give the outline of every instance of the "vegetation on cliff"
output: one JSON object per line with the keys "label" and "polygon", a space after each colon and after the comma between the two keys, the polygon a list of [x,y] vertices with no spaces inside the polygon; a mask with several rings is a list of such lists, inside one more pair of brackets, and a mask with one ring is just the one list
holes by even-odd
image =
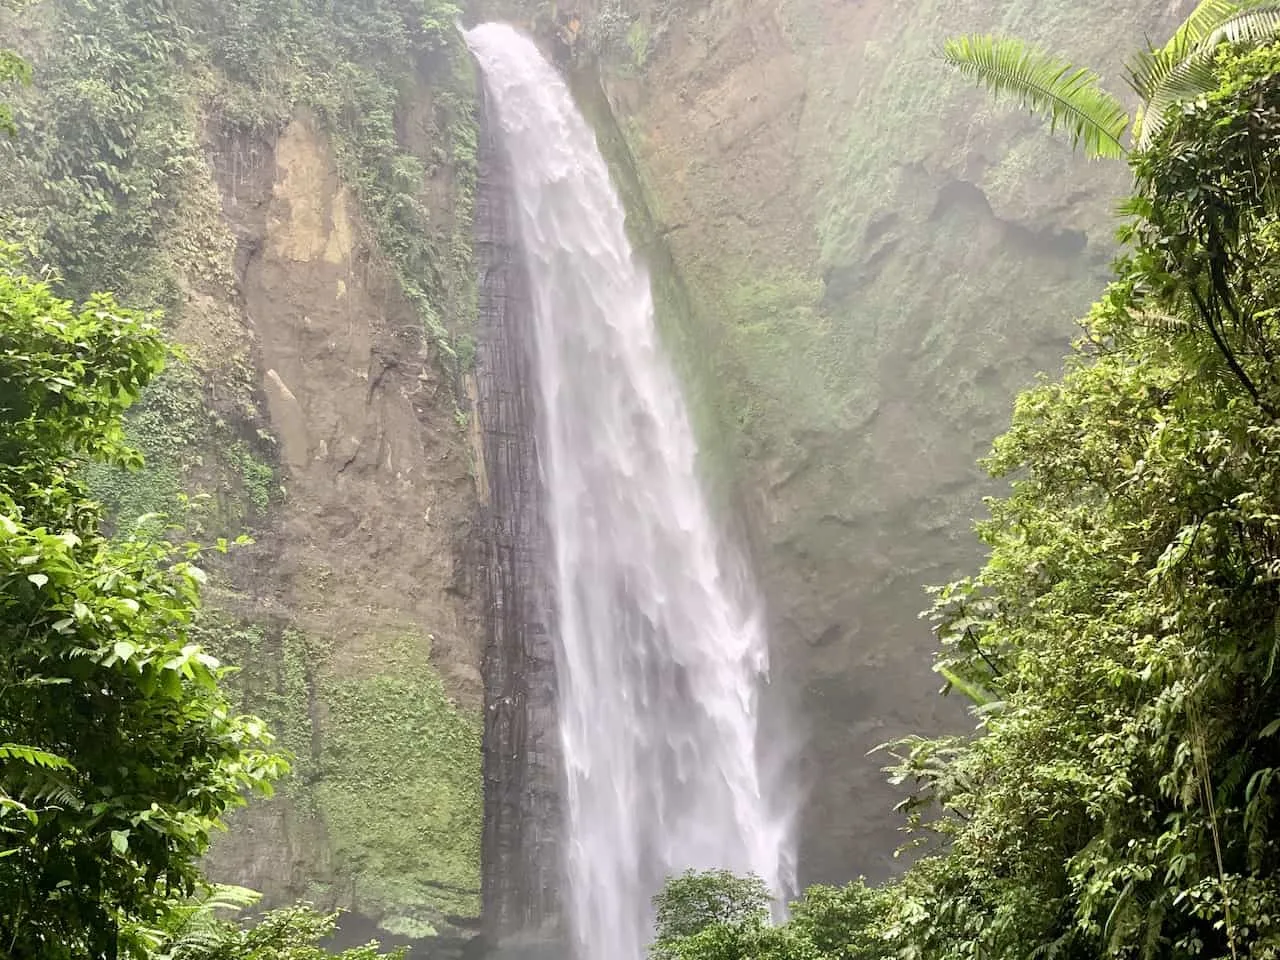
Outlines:
{"label": "vegetation on cliff", "polygon": [[140,458],[125,442],[122,415],[162,366],[169,349],[147,318],[100,294],[78,309],[38,282],[6,266],[0,273],[0,632],[6,637],[0,648],[0,953],[15,960],[101,960],[108,957],[312,959],[322,954],[314,945],[333,923],[302,907],[272,915],[254,930],[241,930],[213,914],[215,906],[244,906],[249,900],[209,890],[198,864],[223,816],[253,792],[266,792],[287,769],[261,719],[235,713],[225,693],[228,670],[191,638],[200,587],[206,580],[199,544],[168,544],[148,525],[108,539],[102,505],[88,496],[83,468],[96,461],[136,467]]}
{"label": "vegetation on cliff", "polygon": [[1280,834],[1276,821],[1280,717],[1277,623],[1280,619],[1280,330],[1277,326],[1280,201],[1273,186],[1280,148],[1280,49],[1225,46],[1213,50],[1215,87],[1172,107],[1149,145],[1130,156],[1135,182],[1113,281],[1090,313],[1064,375],[1020,395],[1011,426],[985,463],[1012,486],[977,529],[990,554],[980,574],[939,589],[932,612],[943,647],[937,670],[975,702],[975,735],[907,739],[894,745],[893,778],[911,790],[903,808],[919,859],[896,882],[809,891],[785,926],[771,927],[762,909],[687,929],[659,930],[659,953],[684,960],[745,957],[787,958],[1268,957],[1280,950]]}
{"label": "vegetation on cliff", "polygon": [[[476,141],[472,68],[454,23],[459,10],[446,0],[385,0],[333,3],[256,0],[227,4],[193,0],[48,0],[33,4],[0,2],[0,33],[26,57],[0,61],[0,82],[8,81],[13,137],[0,140],[0,236],[13,240],[26,272],[47,279],[56,295],[82,301],[100,289],[151,312],[167,338],[184,346],[130,408],[123,428],[141,463],[87,462],[82,476],[110,531],[127,537],[139,518],[181,512],[182,536],[205,540],[258,534],[262,553],[276,548],[288,509],[302,499],[280,456],[284,441],[268,415],[261,338],[293,291],[274,290],[270,317],[248,317],[244,281],[247,260],[261,260],[262,238],[245,226],[245,210],[263,202],[244,185],[263,179],[269,196],[287,128],[300,121],[317,135],[305,143],[351,210],[350,271],[393,302],[399,353],[386,358],[387,370],[422,357],[421,394],[444,384],[439,401],[412,396],[423,419],[445,406],[444,429],[456,436],[461,377],[471,364],[474,291],[470,232]],[[408,936],[453,931],[448,921],[478,914],[480,789],[479,718],[472,702],[459,702],[427,656],[459,640],[427,635],[441,624],[421,623],[362,596],[360,613],[382,633],[358,637],[351,613],[332,601],[332,630],[318,602],[289,595],[281,575],[244,551],[237,562],[210,560],[210,605],[191,627],[209,652],[244,665],[226,689],[238,708],[262,715],[300,760],[272,799],[253,802],[254,835],[237,826],[215,843],[215,865],[237,879],[258,853],[274,865],[261,884],[273,904],[303,895],[327,906],[354,908]],[[355,654],[384,643],[393,665],[366,664],[346,676]],[[337,757],[369,743],[374,770],[355,771]],[[398,702],[390,718],[371,706],[390,687]],[[422,741],[419,762],[398,765],[389,758]],[[349,276],[352,291],[343,310],[362,311]],[[376,798],[397,797],[394,817]],[[380,570],[359,570],[371,580],[387,581]],[[289,647],[288,663],[273,658],[277,648]],[[359,396],[375,400],[373,382]]]}
{"label": "vegetation on cliff", "polygon": [[1223,43],[1257,43],[1275,39],[1280,30],[1280,10],[1267,0],[1202,0],[1163,46],[1140,50],[1125,64],[1130,86],[1142,103],[1132,122],[1120,98],[1102,87],[1097,73],[1013,37],[971,35],[952,38],[945,45],[943,59],[988,88],[996,96],[1012,95],[1033,111],[1047,117],[1054,131],[1061,127],[1089,157],[1121,158],[1128,153],[1122,138],[1127,129],[1136,148],[1145,150],[1162,131],[1172,108],[1217,86],[1216,50]]}

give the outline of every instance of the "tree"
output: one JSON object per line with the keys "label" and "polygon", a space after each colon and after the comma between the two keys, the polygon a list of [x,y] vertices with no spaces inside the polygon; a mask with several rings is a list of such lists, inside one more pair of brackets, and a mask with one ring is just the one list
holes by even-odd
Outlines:
{"label": "tree", "polygon": [[727,871],[689,872],[668,880],[663,892],[654,900],[657,907],[656,932],[652,955],[663,960],[874,960],[888,956],[889,947],[881,932],[886,892],[873,890],[860,881],[839,889],[825,886],[812,886],[801,901],[792,904],[792,917],[779,927],[770,925],[769,896],[762,882],[754,876],[737,876]]}
{"label": "tree", "polygon": [[1160,133],[1132,161],[1136,181],[1115,281],[1092,311],[1065,376],[1020,395],[1011,426],[987,462],[992,473],[1011,482],[1010,496],[989,501],[991,516],[978,530],[990,553],[981,574],[939,590],[935,609],[947,672],[991,698],[976,711],[980,735],[901,741],[894,775],[915,790],[905,806],[917,835],[936,844],[899,884],[886,929],[900,948],[920,957],[1272,957],[1280,953],[1280,833],[1276,821],[1280,767],[1280,683],[1276,626],[1280,613],[1280,369],[1276,368],[1280,205],[1269,182],[1280,142],[1280,47],[1214,49],[1215,88],[1172,111]]}
{"label": "tree", "polygon": [[654,898],[656,935],[650,951],[655,960],[744,960],[749,957],[767,957],[771,960],[802,960],[803,954],[782,954],[777,951],[778,932],[769,927],[771,897],[762,880],[754,875],[737,876],[726,869],[702,872],[692,871],[668,879],[662,891]]}
{"label": "tree", "polygon": [[1127,63],[1127,82],[1142,104],[1132,121],[1120,98],[1102,87],[1096,71],[1074,66],[1067,58],[1039,49],[1019,39],[986,35],[966,35],[947,39],[942,59],[1000,97],[1009,96],[1049,120],[1053,130],[1061,128],[1091,157],[1120,158],[1129,153],[1122,139],[1128,129],[1135,148],[1144,149],[1162,131],[1170,108],[1214,88],[1217,80],[1213,54],[1221,43],[1263,43],[1280,36],[1280,4],[1270,0],[1202,0],[1165,45],[1137,52]]}
{"label": "tree", "polygon": [[755,875],[738,876],[725,870],[699,872],[691,870],[668,880],[663,889],[654,899],[656,934],[656,944],[693,935],[714,924],[741,925],[768,920],[771,897],[763,881]]}
{"label": "tree", "polygon": [[78,310],[26,277],[0,271],[0,619],[5,639],[0,646],[0,953],[17,958],[112,958],[120,954],[141,956],[148,949],[147,926],[161,923],[174,897],[192,893],[199,882],[198,861],[222,815],[252,791],[267,791],[286,765],[267,751],[272,738],[258,719],[236,716],[218,684],[226,669],[187,638],[203,580],[198,546],[176,547],[140,534],[110,540],[101,535],[102,509],[89,498],[78,476],[87,462],[135,463],[137,459],[124,442],[120,416],[164,363],[167,348],[148,319],[100,295]]}

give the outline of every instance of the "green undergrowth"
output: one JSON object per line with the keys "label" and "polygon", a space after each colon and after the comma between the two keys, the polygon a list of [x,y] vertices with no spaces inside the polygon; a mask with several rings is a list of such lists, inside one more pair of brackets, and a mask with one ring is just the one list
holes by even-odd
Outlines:
{"label": "green undergrowth", "polygon": [[730,412],[740,434],[743,455],[776,454],[786,439],[790,424],[801,423],[808,431],[821,432],[841,426],[847,418],[849,405],[859,387],[843,375],[850,365],[847,354],[859,345],[846,326],[835,325],[821,304],[822,284],[818,279],[782,267],[773,272],[754,272],[744,263],[711,281],[710,288],[721,292],[718,307],[704,300],[703,311],[717,310],[727,335],[720,368],[739,396]]}
{"label": "green undergrowth", "polygon": [[[103,464],[92,465],[87,472],[91,490],[107,509],[117,527],[128,526],[147,514],[175,515],[181,512],[191,535],[235,535],[252,529],[265,519],[270,503],[281,496],[270,436],[264,433],[250,444],[206,405],[206,382],[200,371],[188,362],[177,359],[152,383],[126,421],[129,439],[145,460],[138,470]],[[196,512],[179,510],[181,502],[193,498],[208,499],[207,509]]]}
{"label": "green undergrowth", "polygon": [[450,370],[461,371],[459,340],[472,332],[475,307],[471,229],[475,189],[477,137],[473,64],[454,26],[461,9],[446,1],[382,0],[326,4],[263,0],[237,4],[229,17],[211,0],[201,0],[196,19],[212,68],[202,84],[209,117],[227,132],[249,133],[278,130],[303,106],[319,117],[335,148],[340,174],[358,197],[365,224]]}
{"label": "green undergrowth", "polygon": [[243,706],[267,720],[294,767],[279,793],[299,817],[319,820],[330,851],[330,874],[312,877],[308,894],[322,902],[337,903],[375,918],[388,933],[424,938],[449,929],[450,918],[479,915],[481,804],[481,717],[457,707],[429,660],[430,638],[395,636],[369,646],[364,655],[335,664],[330,642],[289,628],[271,629],[213,614],[203,624],[206,638],[229,660],[250,665],[236,678]]}

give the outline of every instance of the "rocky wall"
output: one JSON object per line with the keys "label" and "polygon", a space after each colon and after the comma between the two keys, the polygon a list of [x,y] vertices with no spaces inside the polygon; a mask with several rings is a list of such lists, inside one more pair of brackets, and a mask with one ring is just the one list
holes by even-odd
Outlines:
{"label": "rocky wall", "polygon": [[600,136],[621,130],[630,158],[616,167],[620,184],[638,170],[641,189],[628,191],[631,218],[666,248],[670,275],[656,278],[687,293],[686,330],[667,342],[700,355],[681,369],[714,415],[700,418],[705,450],[725,452],[709,474],[730,477],[731,500],[747,527],[770,614],[775,675],[793,705],[791,724],[770,735],[803,737],[800,869],[804,883],[892,873],[899,822],[874,747],[903,734],[968,726],[961,703],[935,696],[942,682],[929,669],[934,640],[916,613],[929,605],[925,587],[976,568],[980,551],[969,529],[989,488],[975,462],[1006,423],[1016,391],[1061,361],[1079,317],[1099,290],[1113,251],[1110,206],[1126,182],[1123,164],[1086,163],[1017,109],[996,107],[936,60],[943,38],[956,32],[994,30],[1023,35],[1100,66],[1109,85],[1123,92],[1120,56],[1166,30],[1189,4],[1156,0],[1124,5],[961,0],[773,0],[637,1],[577,7],[583,25],[572,56],[579,69],[599,74],[612,113]]}
{"label": "rocky wall", "polygon": [[452,386],[435,361],[420,324],[362,230],[357,206],[339,179],[332,151],[313,119],[302,114],[274,140],[210,137],[210,157],[223,197],[223,216],[235,239],[235,294],[265,396],[268,428],[277,443],[283,495],[255,546],[240,551],[226,568],[229,584],[209,627],[210,641],[244,666],[244,706],[264,713],[297,761],[277,800],[255,802],[237,817],[210,859],[214,875],[263,890],[272,904],[303,896],[323,906],[342,906],[409,940],[466,939],[479,909],[481,678],[480,612],[464,559],[475,505],[474,473],[466,441],[455,420]]}
{"label": "rocky wall", "polygon": [[484,930],[490,945],[554,942],[560,938],[559,891],[561,878],[562,782],[555,703],[554,617],[549,578],[553,565],[542,507],[543,497],[536,447],[535,396],[537,387],[532,354],[532,308],[509,192],[509,163],[482,99],[476,222],[479,315],[477,327],[476,412],[483,453],[484,527],[487,641],[484,663],[485,694],[483,875]]}

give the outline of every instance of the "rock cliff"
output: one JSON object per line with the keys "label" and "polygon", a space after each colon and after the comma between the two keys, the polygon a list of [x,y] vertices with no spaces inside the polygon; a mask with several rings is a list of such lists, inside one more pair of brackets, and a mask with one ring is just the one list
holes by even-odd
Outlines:
{"label": "rock cliff", "polygon": [[241,670],[231,677],[245,710],[264,716],[295,762],[271,800],[255,801],[235,817],[208,859],[213,878],[253,886],[274,906],[301,898],[350,910],[342,935],[359,943],[374,935],[455,955],[479,928],[482,805],[483,659],[487,603],[477,551],[483,459],[468,407],[475,355],[472,238],[476,137],[472,68],[446,10],[442,24],[391,0],[303,9],[297,4],[51,0],[0,24],[34,63],[34,84],[14,100],[20,135],[0,147],[0,231],[72,296],[109,288],[130,304],[158,309],[181,353],[129,417],[128,434],[147,458],[140,473],[95,468],[90,479],[122,530],[165,513],[196,541],[248,534],[256,542],[233,548],[213,572],[199,639]]}
{"label": "rock cliff", "polygon": [[873,747],[902,734],[967,724],[960,704],[934,696],[941,682],[928,668],[934,640],[916,614],[929,603],[923,588],[973,568],[978,547],[969,530],[987,487],[975,462],[1006,423],[1014,393],[1039,371],[1055,369],[1113,254],[1109,204],[1124,186],[1124,166],[1078,161],[1036,121],[988,102],[933,57],[948,34],[987,29],[1023,35],[1101,67],[1113,87],[1124,88],[1118,58],[1169,27],[1186,5],[1152,0],[1134,5],[924,2],[905,5],[866,0],[722,0],[694,3],[635,1],[576,8],[583,24],[573,54],[584,87],[603,86],[609,109],[596,111],[602,140],[622,141],[610,152],[638,234],[657,266],[676,350],[700,411],[709,468],[747,527],[771,615],[774,669],[804,740],[800,867],[805,883],[892,872],[897,820]]}

